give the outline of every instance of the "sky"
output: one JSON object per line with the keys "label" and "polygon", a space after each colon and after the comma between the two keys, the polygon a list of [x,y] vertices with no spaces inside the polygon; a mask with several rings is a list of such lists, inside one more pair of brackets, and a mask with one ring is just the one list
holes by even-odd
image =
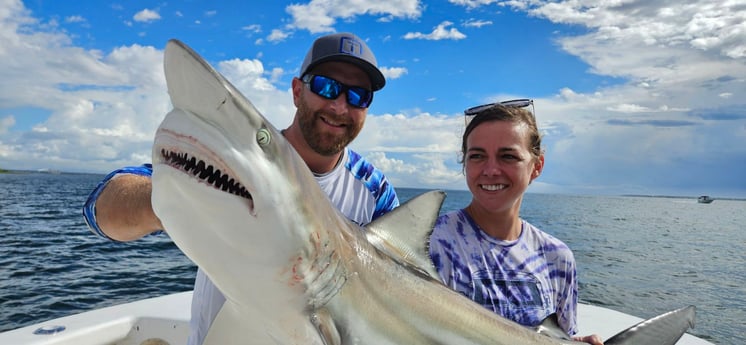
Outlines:
{"label": "sky", "polygon": [[163,48],[172,37],[186,43],[230,81],[278,128],[287,128],[295,112],[289,86],[314,38],[333,32],[354,32],[369,44],[388,83],[376,93],[363,130],[351,146],[382,170],[394,186],[433,189],[466,189],[459,151],[464,122],[463,110],[476,105],[518,98],[533,98],[546,155],[544,172],[529,188],[529,192],[598,195],[631,194],[746,198],[746,3],[742,0],[597,0],[511,0],[456,0],[424,1],[408,0],[214,1],[0,0],[0,168],[105,173],[120,167],[150,162],[154,132],[171,107],[163,73]]}

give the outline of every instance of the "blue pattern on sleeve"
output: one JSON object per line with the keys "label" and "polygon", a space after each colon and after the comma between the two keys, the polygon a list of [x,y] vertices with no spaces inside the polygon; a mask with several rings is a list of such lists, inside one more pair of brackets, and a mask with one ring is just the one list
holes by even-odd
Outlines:
{"label": "blue pattern on sleeve", "polygon": [[106,235],[100,228],[97,223],[95,205],[98,198],[101,192],[111,179],[120,174],[133,174],[143,176],[152,176],[152,164],[144,164],[140,166],[126,167],[114,171],[105,176],[105,177],[96,187],[91,193],[84,204],[83,211],[84,219],[90,230],[96,235],[112,241],[118,241]]}
{"label": "blue pattern on sleeve", "polygon": [[389,183],[384,174],[361,156],[352,150],[348,150],[349,158],[347,162],[347,169],[354,174],[357,179],[363,182],[366,187],[373,195],[376,201],[375,211],[372,216],[373,220],[399,206],[399,201],[394,188]]}

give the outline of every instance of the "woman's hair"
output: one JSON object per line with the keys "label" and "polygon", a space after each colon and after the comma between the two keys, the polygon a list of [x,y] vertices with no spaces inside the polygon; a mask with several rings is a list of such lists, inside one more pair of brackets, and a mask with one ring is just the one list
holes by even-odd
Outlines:
{"label": "woman's hair", "polygon": [[539,132],[535,117],[529,110],[525,108],[504,106],[497,104],[480,111],[475,115],[467,115],[467,117],[472,117],[465,130],[462,138],[461,163],[463,164],[467,149],[467,139],[469,135],[476,127],[485,122],[500,121],[504,121],[516,123],[524,123],[528,126],[529,132],[529,150],[534,158],[539,158],[543,152],[541,144],[541,135]]}

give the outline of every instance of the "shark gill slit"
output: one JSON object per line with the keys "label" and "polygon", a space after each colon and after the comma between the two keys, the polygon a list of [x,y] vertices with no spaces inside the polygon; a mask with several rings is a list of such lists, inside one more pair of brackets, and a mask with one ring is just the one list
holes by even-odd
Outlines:
{"label": "shark gill slit", "polygon": [[205,161],[195,157],[191,157],[186,153],[173,152],[162,148],[161,155],[167,164],[173,167],[200,179],[219,190],[245,198],[253,201],[252,195],[237,181],[232,177],[227,174],[223,173],[218,169],[214,169],[213,165],[205,163]]}

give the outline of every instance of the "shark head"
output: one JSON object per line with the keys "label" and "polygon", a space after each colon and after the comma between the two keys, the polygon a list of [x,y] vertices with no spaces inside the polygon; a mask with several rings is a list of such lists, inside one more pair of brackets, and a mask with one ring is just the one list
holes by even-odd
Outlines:
{"label": "shark head", "polygon": [[[167,114],[156,133],[153,148],[153,206],[165,229],[182,251],[207,273],[228,299],[239,301],[249,301],[246,295],[260,293],[266,296],[294,296],[294,294],[280,294],[281,290],[297,288],[286,282],[292,278],[287,266],[276,263],[294,260],[298,253],[315,246],[306,239],[311,235],[294,231],[307,231],[307,214],[323,215],[328,209],[317,209],[317,203],[302,202],[309,199],[327,200],[303,161],[278,130],[234,87],[187,46],[176,40],[170,40],[165,51],[165,73],[173,110]],[[262,244],[247,248],[246,243]],[[290,306],[294,301],[283,300]],[[250,293],[246,286],[253,286]]]}

